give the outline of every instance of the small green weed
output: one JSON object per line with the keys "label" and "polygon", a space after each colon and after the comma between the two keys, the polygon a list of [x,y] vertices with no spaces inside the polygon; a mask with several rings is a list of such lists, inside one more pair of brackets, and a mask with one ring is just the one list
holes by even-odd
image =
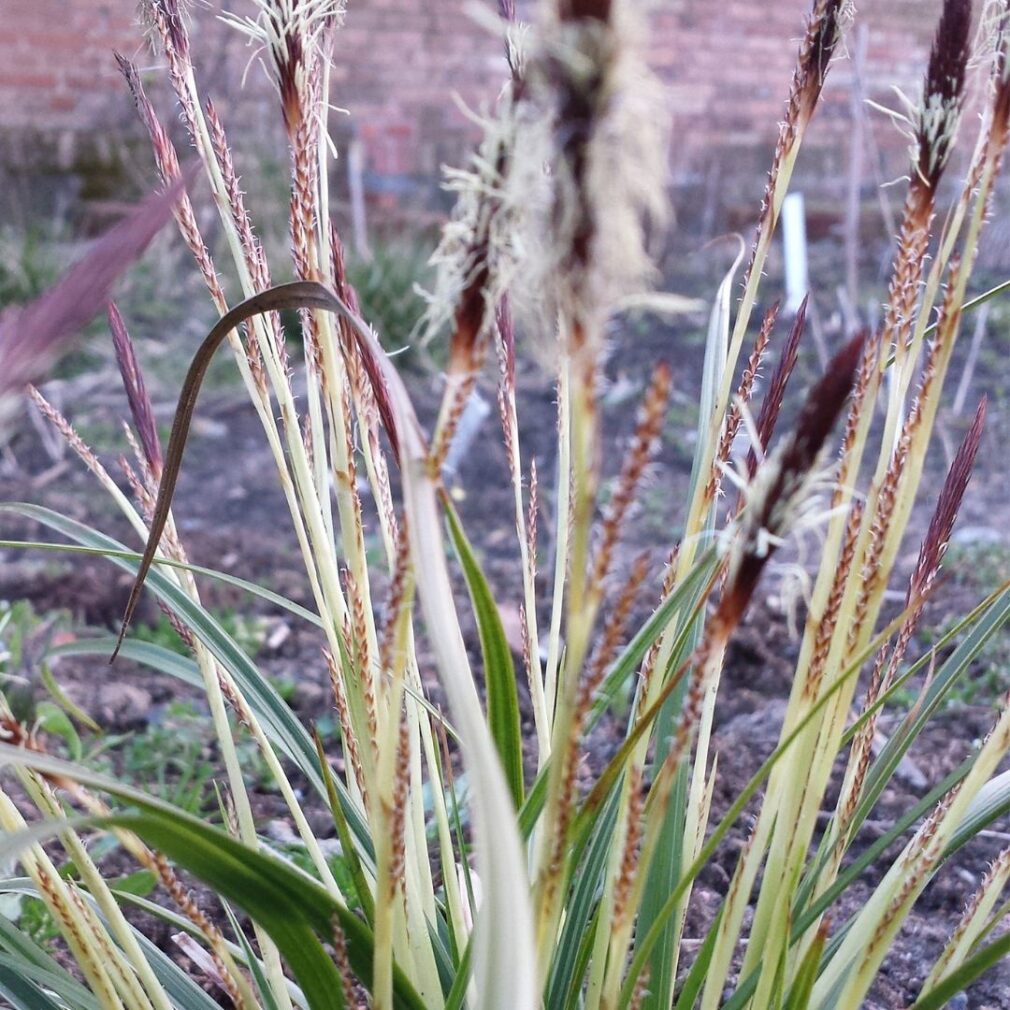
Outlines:
{"label": "small green weed", "polygon": [[952,544],[948,550],[945,560],[945,569],[959,584],[983,590],[989,590],[994,586],[1010,580],[1010,546],[1000,543],[975,542],[968,544]]}
{"label": "small green weed", "polygon": [[0,228],[0,307],[27,302],[37,297],[55,282],[64,263],[58,249],[60,239],[59,230],[55,226],[30,228],[25,230],[8,227]]}
{"label": "small green weed", "polygon": [[175,702],[166,707],[163,719],[142,732],[122,738],[121,746],[112,748],[121,761],[120,776],[128,781],[143,785],[154,794],[193,814],[205,812],[212,798],[211,782],[216,773],[215,759],[208,735],[205,718],[188,702]]}
{"label": "small green weed", "polygon": [[43,948],[51,949],[54,941],[59,937],[60,931],[53,916],[42,899],[31,897],[23,897],[21,903],[20,911],[18,917],[18,926],[30,939]]}
{"label": "small green weed", "polygon": [[[416,323],[424,314],[427,305],[419,290],[430,277],[429,259],[432,249],[418,238],[412,241],[382,242],[374,246],[371,260],[358,259],[348,264],[348,277],[358,294],[363,315],[375,327],[387,350],[394,352],[413,346]],[[404,355],[411,361],[416,357],[409,349]]]}
{"label": "small green weed", "polygon": [[[265,630],[263,622],[255,616],[238,614],[234,609],[213,611],[216,620],[226,632],[250,658],[256,658],[265,640]],[[156,645],[182,655],[189,655],[189,649],[179,636],[169,619],[163,612],[159,612],[157,619],[153,623],[138,626],[135,631],[135,636],[139,640]]]}

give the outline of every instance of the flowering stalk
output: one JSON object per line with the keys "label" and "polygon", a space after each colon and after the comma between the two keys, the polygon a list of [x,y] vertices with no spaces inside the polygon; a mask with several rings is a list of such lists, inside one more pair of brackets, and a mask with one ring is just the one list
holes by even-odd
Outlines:
{"label": "flowering stalk", "polygon": [[[570,454],[571,478],[571,529],[565,537],[566,513],[557,515],[559,538],[567,541],[568,580],[565,589],[565,659],[557,675],[556,693],[548,680],[548,701],[555,700],[546,818],[549,831],[541,840],[536,876],[537,942],[544,970],[560,916],[568,817],[574,798],[574,744],[578,736],[578,694],[582,666],[587,657],[598,601],[593,596],[590,571],[590,535],[597,491],[597,369],[608,297],[629,277],[626,264],[616,268],[614,241],[620,235],[631,268],[641,270],[641,216],[657,205],[653,179],[647,176],[638,190],[629,192],[625,204],[601,188],[604,178],[622,178],[642,169],[612,164],[614,133],[625,136],[632,126],[620,99],[628,80],[641,72],[625,49],[618,15],[608,0],[561,0],[548,25],[548,39],[528,65],[528,81],[535,100],[545,103],[548,128],[545,138],[552,182],[547,223],[552,242],[544,260],[547,302],[560,324],[560,369]],[[553,678],[555,656],[548,655],[548,678]]]}

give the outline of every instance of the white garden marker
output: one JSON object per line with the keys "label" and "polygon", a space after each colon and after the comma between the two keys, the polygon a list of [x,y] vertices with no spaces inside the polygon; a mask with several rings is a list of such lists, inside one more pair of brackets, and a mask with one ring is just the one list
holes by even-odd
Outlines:
{"label": "white garden marker", "polygon": [[783,201],[781,216],[784,248],[786,287],[786,310],[792,313],[796,312],[809,289],[808,263],[804,197],[802,193],[790,193]]}

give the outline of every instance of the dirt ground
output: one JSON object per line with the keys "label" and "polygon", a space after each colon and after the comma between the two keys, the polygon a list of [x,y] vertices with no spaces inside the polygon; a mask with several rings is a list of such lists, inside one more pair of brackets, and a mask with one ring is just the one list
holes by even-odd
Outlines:
{"label": "dirt ground", "polygon": [[[236,391],[212,391],[200,406],[174,509],[191,559],[261,583],[311,607],[311,602],[279,488],[254,414]],[[669,331],[633,325],[613,346],[603,395],[606,448],[602,462],[605,479],[617,473],[621,449],[632,431],[637,401],[656,359],[666,358],[674,368],[675,392],[665,435],[619,560],[623,573],[642,550],[648,554],[650,575],[638,606],[643,617],[656,599],[665,560],[682,518],[691,460],[692,403],[700,372],[700,343]],[[798,643],[790,632],[774,575],[734,640],[721,689],[715,747],[721,756],[712,817],[717,820],[775,744]],[[991,859],[1010,842],[1010,824],[1000,823],[971,844],[928,886],[884,967],[867,1007],[889,1010],[908,1006]],[[492,387],[481,392],[492,409],[458,472],[461,509],[471,540],[479,546],[487,574],[506,611],[515,613],[520,593],[510,495]],[[0,555],[0,598],[31,600],[39,612],[68,609],[79,626],[115,629],[129,589],[127,578],[105,562],[4,550]],[[13,443],[0,478],[0,500],[41,503],[135,543],[89,474],[69,455],[55,461],[28,426]],[[121,662],[111,669],[102,658],[60,661],[55,671],[71,695],[113,732],[142,731],[185,691],[174,681]],[[856,845],[869,845],[893,819],[960,762],[993,722],[993,699],[977,698],[940,712],[919,741],[909,769],[887,789]],[[206,598],[214,607],[258,613],[265,621],[257,661],[273,678],[293,685],[292,705],[309,719],[328,703],[318,634],[229,588],[207,583]],[[995,408],[959,525],[965,543],[991,545],[993,552],[1010,550],[1010,519],[1000,435],[1008,422]],[[520,373],[522,445],[525,458],[536,457],[544,500],[549,505],[555,420],[553,388],[543,372],[529,364]],[[740,823],[697,883],[688,925],[687,959],[726,887],[748,824]],[[127,413],[111,379],[105,393],[78,404],[66,389],[69,414],[81,430],[109,433]],[[926,624],[937,624],[972,607],[984,594],[978,586],[950,577],[930,606]],[[1000,966],[951,1007],[1010,1008],[1010,966]],[[859,907],[895,852],[891,853],[845,894],[833,919],[838,924]],[[422,416],[430,417],[438,400],[437,378],[418,374],[411,381]],[[906,570],[914,559],[931,503],[923,501],[900,565]],[[594,735],[593,746],[601,761],[615,745],[621,728],[606,724]],[[257,813],[265,823],[282,814],[279,799],[266,789],[256,795]],[[0,537],[49,537],[45,531],[3,519]],[[938,453],[923,486],[937,489],[944,464]],[[808,353],[794,382],[798,389],[815,371]],[[964,422],[947,418],[943,423],[954,445]],[[171,389],[156,389],[155,402],[170,409]],[[541,524],[542,550],[550,546],[548,512]],[[158,612],[147,602],[139,621],[155,621]],[[171,950],[169,930],[161,927],[156,939]],[[111,465],[116,453],[101,453]]]}

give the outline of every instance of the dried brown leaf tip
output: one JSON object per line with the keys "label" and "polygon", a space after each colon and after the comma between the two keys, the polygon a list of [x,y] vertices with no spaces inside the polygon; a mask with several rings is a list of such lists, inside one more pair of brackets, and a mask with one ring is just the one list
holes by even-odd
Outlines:
{"label": "dried brown leaf tip", "polygon": [[915,145],[913,154],[917,177],[929,190],[934,190],[945,167],[955,140],[961,112],[966,69],[970,50],[971,0],[945,0],[944,6],[933,43],[925,81],[923,97],[914,125]]}
{"label": "dried brown leaf tip", "polygon": [[133,421],[141,442],[145,458],[155,479],[159,479],[162,471],[163,455],[152,403],[149,396],[133,343],[129,335],[120,311],[114,302],[108,304],[108,316],[117,362],[127,395]]}
{"label": "dried brown leaf tip", "polygon": [[733,627],[748,603],[767,560],[786,536],[797,527],[809,500],[809,489],[819,455],[851,391],[861,357],[865,336],[861,335],[853,339],[830,361],[822,378],[810,391],[792,433],[782,447],[765,461],[747,491],[747,511],[736,543],[719,616]]}

